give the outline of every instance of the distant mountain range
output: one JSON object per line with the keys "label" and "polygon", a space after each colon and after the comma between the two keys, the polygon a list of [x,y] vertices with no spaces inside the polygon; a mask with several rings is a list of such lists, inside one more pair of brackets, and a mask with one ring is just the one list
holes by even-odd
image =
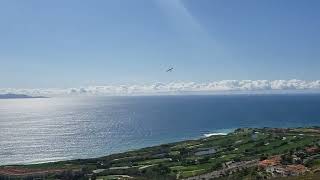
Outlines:
{"label": "distant mountain range", "polygon": [[10,93],[8,94],[0,94],[0,99],[15,99],[30,98],[47,98],[49,97],[41,96],[31,96],[23,94],[14,94]]}

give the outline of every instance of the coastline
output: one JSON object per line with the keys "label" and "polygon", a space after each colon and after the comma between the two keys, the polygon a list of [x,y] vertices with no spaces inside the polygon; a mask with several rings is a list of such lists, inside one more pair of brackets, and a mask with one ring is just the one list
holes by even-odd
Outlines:
{"label": "coastline", "polygon": [[[288,127],[307,126],[319,123],[320,111],[317,111],[320,101],[320,96],[311,97],[307,96],[288,97],[284,96],[264,97],[257,97],[245,96],[228,98],[208,96],[202,97],[187,96],[183,97],[139,98],[80,98],[68,99],[60,98],[1,101],[1,120],[0,124],[1,136],[6,139],[0,143],[0,154],[1,164],[39,163],[39,160],[46,158],[46,162],[51,161],[70,159],[83,159],[99,157],[120,152],[172,142],[201,138],[205,134],[220,132],[221,128],[254,127]],[[258,102],[262,106],[255,106]],[[57,159],[47,159],[52,157]]]}
{"label": "coastline", "polygon": [[[205,138],[207,138],[213,136],[223,136],[233,132],[238,128],[227,128],[229,129],[222,128],[224,129],[219,129],[210,131],[206,131],[197,135],[195,135],[188,137],[180,138],[179,140],[175,140],[167,142],[159,143],[130,149],[117,151],[118,152],[109,153],[105,153],[105,155],[91,157],[85,158],[71,158],[63,157],[59,158],[55,157],[51,158],[50,157],[42,159],[30,160],[32,161],[18,163],[0,164],[0,167],[7,166],[24,166],[35,165],[52,163],[67,162],[65,161],[83,160],[94,159],[112,155],[117,154],[140,150],[141,149],[159,146],[167,144],[179,143],[180,142],[195,140],[199,140]],[[54,159],[55,160],[50,160],[50,159]]]}
{"label": "coastline", "polygon": [[[294,155],[302,152],[306,154],[304,159],[300,162],[287,165],[280,162],[275,167],[282,168],[288,174],[291,167],[302,168],[300,175],[309,174],[314,171],[317,166],[313,167],[312,162],[317,162],[320,157],[320,127],[313,127],[301,128],[240,128],[228,134],[215,133],[211,136],[193,140],[189,140],[165,144],[119,153],[97,158],[71,160],[48,163],[27,165],[14,165],[0,166],[0,177],[9,175],[18,177],[33,176],[44,174],[55,177],[62,173],[71,171],[82,176],[100,176],[123,175],[131,177],[153,177],[158,171],[166,173],[156,175],[161,177],[181,179],[192,177],[221,177],[216,173],[225,174],[222,176],[232,176],[229,172],[235,170],[234,167],[241,167],[250,171],[257,171],[267,176],[271,176],[265,168],[256,169],[266,159],[271,159],[285,155],[289,152]],[[18,171],[20,174],[14,174]],[[193,170],[189,170],[192,166]]]}
{"label": "coastline", "polygon": [[[271,128],[269,129],[276,128],[282,129],[293,128],[304,128],[300,126],[292,126],[286,127],[288,126],[276,127],[258,127],[252,126],[254,127],[249,127],[229,128],[225,128],[213,130],[206,130],[196,135],[193,135],[188,137],[184,137],[172,140],[168,140],[167,142],[153,144],[139,147],[135,148],[131,148],[123,150],[120,150],[115,152],[107,153],[100,155],[88,157],[81,158],[77,158],[59,157],[61,158],[53,157],[49,157],[42,159],[38,159],[25,162],[13,163],[1,164],[0,162],[0,167],[7,166],[25,166],[42,164],[55,163],[71,161],[80,160],[96,159],[99,158],[109,156],[116,154],[120,154],[143,149],[169,144],[180,143],[186,141],[191,141],[198,140],[206,138],[209,138],[213,136],[225,136],[229,134],[230,133],[232,133],[238,129],[258,129]],[[313,125],[309,125],[306,127],[316,127],[316,125],[312,124]]]}
{"label": "coastline", "polygon": [[[7,166],[23,166],[47,164],[54,163],[65,162],[81,160],[85,160],[96,159],[114,155],[137,151],[144,149],[161,146],[171,144],[182,143],[186,141],[196,141],[216,136],[226,136],[231,133],[233,133],[238,130],[245,129],[296,129],[303,128],[305,127],[298,126],[294,126],[288,127],[282,126],[284,127],[250,127],[228,128],[224,128],[210,131],[206,131],[197,135],[192,136],[187,138],[185,136],[184,138],[180,138],[180,140],[175,140],[167,142],[154,144],[125,150],[121,150],[116,152],[109,153],[105,153],[105,155],[96,156],[85,158],[69,158],[65,157],[57,158],[50,158],[50,157],[42,159],[33,160],[28,162],[14,163],[4,164],[0,164],[0,167]],[[316,125],[310,125],[312,126],[308,126],[305,128],[317,127]],[[55,160],[50,160],[50,159],[54,159]]]}

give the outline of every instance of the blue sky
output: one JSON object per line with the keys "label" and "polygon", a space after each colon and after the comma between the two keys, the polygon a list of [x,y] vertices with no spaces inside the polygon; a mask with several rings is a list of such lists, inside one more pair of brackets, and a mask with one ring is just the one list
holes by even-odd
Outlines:
{"label": "blue sky", "polygon": [[[303,1],[299,0],[193,0],[96,0],[92,1],[66,0],[47,1],[37,0],[1,0],[0,8],[0,88],[27,88],[70,87],[92,85],[119,84],[135,84],[161,82],[205,82],[225,80],[229,79],[240,80],[248,79],[253,80],[263,79],[267,80],[290,79],[315,80],[319,79],[320,55],[320,1],[316,0]],[[175,67],[174,73],[164,73],[168,67]]]}

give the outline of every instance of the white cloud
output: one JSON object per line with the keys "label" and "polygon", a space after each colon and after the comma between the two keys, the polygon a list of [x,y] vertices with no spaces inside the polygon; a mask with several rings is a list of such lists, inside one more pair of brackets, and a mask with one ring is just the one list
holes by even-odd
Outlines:
{"label": "white cloud", "polygon": [[205,83],[185,82],[158,83],[148,84],[120,85],[91,86],[78,88],[54,89],[24,89],[4,88],[0,89],[0,94],[8,93],[12,93],[34,95],[58,96],[59,95],[132,95],[155,94],[171,94],[204,93],[215,93],[246,92],[253,92],[257,93],[262,92],[268,92],[291,91],[291,92],[312,91],[320,92],[320,80],[312,81],[294,80],[291,80],[225,80]]}

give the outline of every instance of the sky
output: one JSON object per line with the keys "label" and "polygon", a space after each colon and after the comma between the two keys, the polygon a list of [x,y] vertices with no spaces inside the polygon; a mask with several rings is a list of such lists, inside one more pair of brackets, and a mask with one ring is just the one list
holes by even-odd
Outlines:
{"label": "sky", "polygon": [[[240,87],[239,82],[263,82],[268,89],[275,87],[272,83],[283,82],[285,88],[292,87],[298,89],[306,84],[319,88],[320,64],[320,1],[316,0],[303,1],[299,0],[141,0],[95,0],[91,1],[77,0],[57,0],[53,1],[33,0],[0,0],[0,88],[5,89],[69,88],[76,87],[119,86],[124,84],[128,86],[166,86],[172,82],[181,83],[193,83],[192,88],[216,82],[234,82]],[[164,72],[171,67],[175,68],[173,72]],[[291,79],[297,79],[302,81],[296,81]]]}

